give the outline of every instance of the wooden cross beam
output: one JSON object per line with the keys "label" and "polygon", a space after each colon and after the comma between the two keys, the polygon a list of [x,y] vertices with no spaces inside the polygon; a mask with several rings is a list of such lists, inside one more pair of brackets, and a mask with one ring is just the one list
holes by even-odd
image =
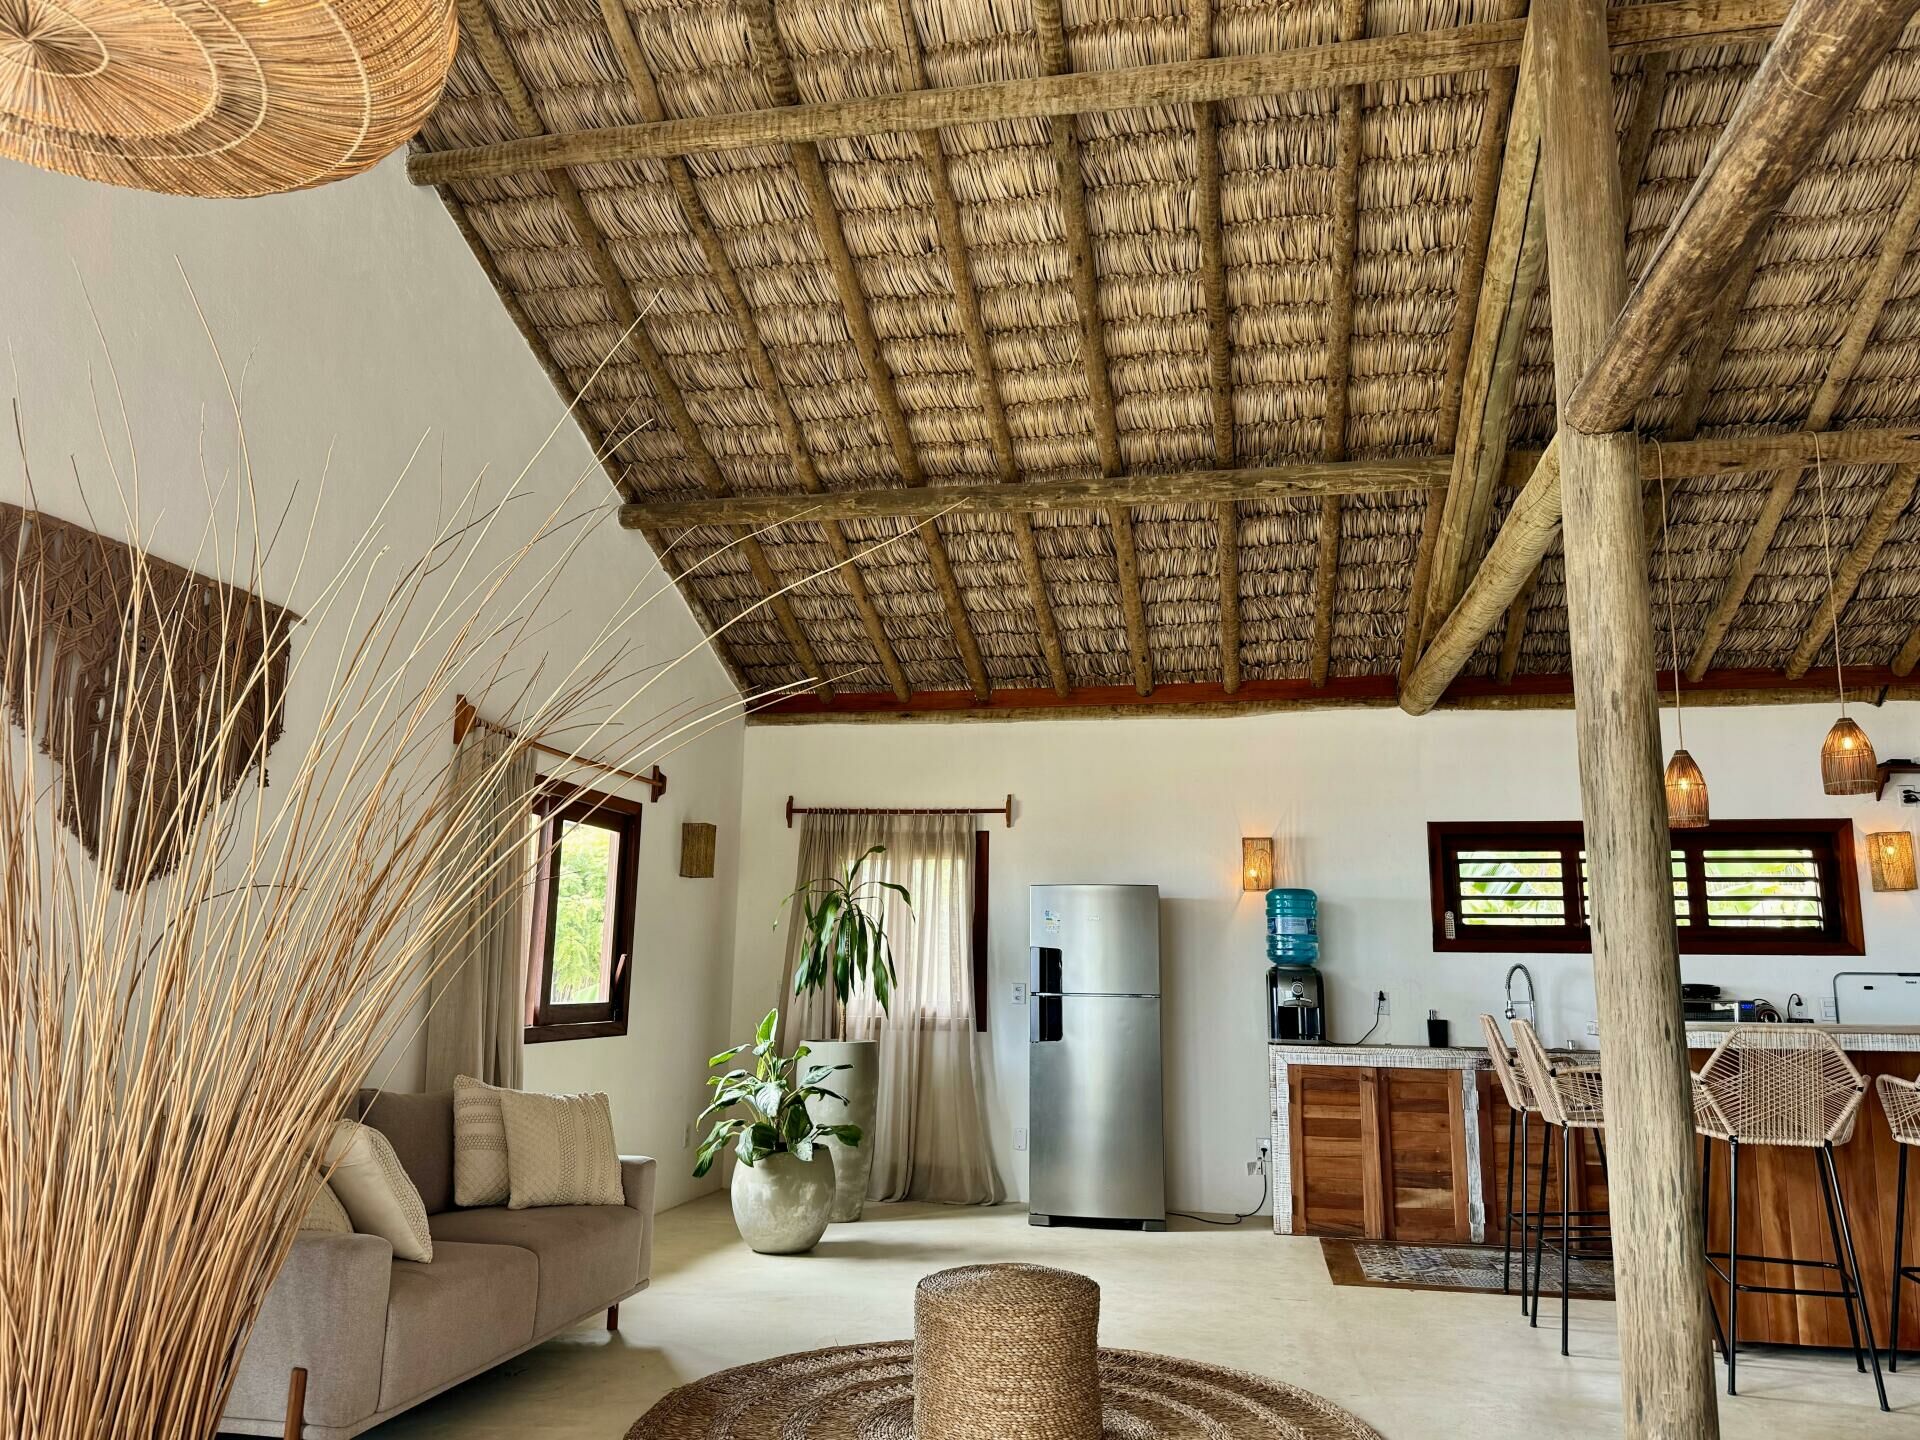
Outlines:
{"label": "wooden cross beam", "polygon": [[[1216,57],[1098,72],[1067,72],[1007,81],[583,131],[410,156],[409,174],[416,184],[435,184],[563,167],[930,129],[978,123],[1267,96],[1498,69],[1517,65],[1525,21],[1512,19],[1290,49],[1262,55]],[[1724,45],[1764,39],[1781,25],[1789,0],[1658,0],[1615,10],[1608,16],[1609,42],[1616,56],[1666,52],[1689,45]]]}

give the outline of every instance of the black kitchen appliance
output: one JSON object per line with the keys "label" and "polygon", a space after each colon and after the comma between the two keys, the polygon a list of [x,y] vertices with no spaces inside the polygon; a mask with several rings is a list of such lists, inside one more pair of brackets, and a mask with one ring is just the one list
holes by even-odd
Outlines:
{"label": "black kitchen appliance", "polygon": [[1268,973],[1270,1038],[1274,1043],[1318,1044],[1326,1041],[1326,1016],[1320,972],[1313,966],[1277,966],[1271,966]]}

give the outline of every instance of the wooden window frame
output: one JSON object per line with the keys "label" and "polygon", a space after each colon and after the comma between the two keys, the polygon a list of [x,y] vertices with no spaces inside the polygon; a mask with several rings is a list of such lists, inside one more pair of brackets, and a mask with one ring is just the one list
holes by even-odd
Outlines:
{"label": "wooden window frame", "polygon": [[[527,1044],[619,1036],[629,1033],[632,946],[636,931],[638,871],[643,805],[626,797],[542,780],[534,802],[535,815],[541,819],[533,877],[527,963],[531,1015],[523,1033]],[[550,903],[559,825],[582,821],[613,830],[616,835],[614,901],[610,923],[614,949],[607,1003],[558,1005],[550,1003],[554,932],[558,910]]]}
{"label": "wooden window frame", "polygon": [[[1428,841],[1433,949],[1440,953],[1591,953],[1591,934],[1579,877],[1584,825],[1577,821],[1428,822]],[[1852,822],[1846,819],[1719,820],[1702,829],[1671,831],[1672,845],[1684,855],[1690,918],[1705,919],[1703,849],[1759,848],[1793,839],[1816,850],[1827,923],[1821,931],[1712,928],[1703,923],[1675,924],[1682,954],[1857,956],[1866,954]],[[1453,858],[1459,849],[1495,839],[1516,848],[1560,850],[1564,875],[1572,877],[1566,893],[1569,923],[1556,927],[1457,925],[1454,937],[1446,936],[1446,912],[1459,913],[1458,874]]]}

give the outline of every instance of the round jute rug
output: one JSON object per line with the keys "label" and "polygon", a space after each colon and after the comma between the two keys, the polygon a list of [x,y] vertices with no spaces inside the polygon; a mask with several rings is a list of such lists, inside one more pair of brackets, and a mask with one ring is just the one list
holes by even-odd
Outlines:
{"label": "round jute rug", "polygon": [[[659,1402],[628,1431],[630,1440],[913,1440],[913,1343],[898,1341],[803,1352],[725,1371],[676,1390]],[[1384,1440],[1371,1426],[1308,1391],[1240,1371],[1142,1352],[1104,1349],[1099,1353],[1105,1440]]]}

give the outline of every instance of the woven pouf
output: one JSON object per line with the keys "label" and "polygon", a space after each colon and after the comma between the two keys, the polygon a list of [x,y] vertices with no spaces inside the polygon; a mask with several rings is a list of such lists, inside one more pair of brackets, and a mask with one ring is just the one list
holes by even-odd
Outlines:
{"label": "woven pouf", "polygon": [[1098,1346],[1099,1288],[1090,1278],[1070,1272],[1022,1263],[952,1268],[922,1278],[916,1289],[914,1363],[915,1384],[914,1427],[917,1438],[942,1440],[1101,1440],[1102,1417]]}

